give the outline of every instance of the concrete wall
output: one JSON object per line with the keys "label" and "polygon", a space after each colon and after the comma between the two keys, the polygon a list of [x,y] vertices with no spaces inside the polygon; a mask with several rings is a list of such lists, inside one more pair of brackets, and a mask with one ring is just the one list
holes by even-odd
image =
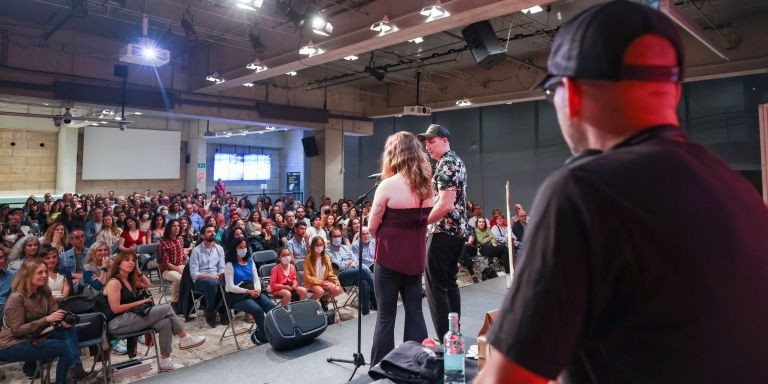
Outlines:
{"label": "concrete wall", "polygon": [[4,129],[0,127],[0,194],[7,195],[22,195],[37,194],[54,191],[56,182],[56,171],[58,136],[56,132],[13,130]]}

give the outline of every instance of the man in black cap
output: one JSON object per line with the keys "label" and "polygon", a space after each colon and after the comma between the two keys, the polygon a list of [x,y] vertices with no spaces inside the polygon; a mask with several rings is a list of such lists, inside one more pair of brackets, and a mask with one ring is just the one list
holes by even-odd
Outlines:
{"label": "man in black cap", "polygon": [[[559,377],[562,383],[768,383],[767,349],[768,333],[768,307],[763,296],[768,289],[768,211],[753,187],[703,147],[689,142],[678,126],[676,108],[681,91],[683,49],[675,26],[659,12],[629,1],[613,1],[589,8],[561,27],[550,54],[545,88],[552,97],[564,137],[575,156],[543,182],[530,213],[537,219],[528,227],[520,266],[498,317],[487,337],[493,349],[476,383],[502,382],[543,383]],[[727,204],[718,217],[711,216],[710,208]],[[705,233],[718,233],[717,238],[701,236]]]}
{"label": "man in black cap", "polygon": [[428,218],[428,223],[432,224],[427,242],[426,291],[431,316],[438,338],[442,338],[448,331],[448,314],[452,312],[461,313],[459,288],[456,283],[457,263],[462,253],[465,240],[468,234],[466,210],[466,187],[467,175],[464,163],[450,148],[450,133],[446,128],[436,124],[431,124],[425,133],[419,134],[418,138],[425,143],[426,150],[430,157],[437,161],[433,177],[433,188],[437,194],[437,200]]}

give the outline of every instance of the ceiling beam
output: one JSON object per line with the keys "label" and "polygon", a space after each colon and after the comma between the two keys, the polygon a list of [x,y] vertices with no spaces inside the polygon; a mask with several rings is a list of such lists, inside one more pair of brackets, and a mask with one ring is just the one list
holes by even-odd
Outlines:
{"label": "ceiling beam", "polygon": [[395,32],[380,36],[366,27],[341,36],[326,40],[314,45],[326,52],[312,57],[298,56],[298,50],[277,57],[261,60],[269,69],[256,73],[243,67],[220,74],[226,81],[219,84],[213,84],[199,89],[195,92],[213,93],[241,86],[246,83],[255,82],[284,74],[291,71],[297,71],[339,60],[350,55],[357,55],[397,44],[421,36],[427,36],[444,31],[463,27],[476,22],[486,20],[516,12],[522,9],[551,2],[551,0],[454,0],[442,5],[452,15],[448,17],[432,21],[427,23],[420,13],[422,2],[412,2],[418,7],[398,17],[391,18],[391,22],[399,28]]}

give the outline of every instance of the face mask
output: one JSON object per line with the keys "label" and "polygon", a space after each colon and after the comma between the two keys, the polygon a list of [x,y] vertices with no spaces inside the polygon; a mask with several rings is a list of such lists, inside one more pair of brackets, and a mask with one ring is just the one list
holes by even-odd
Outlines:
{"label": "face mask", "polygon": [[160,213],[164,216],[168,214],[168,211],[166,210],[164,210]]}
{"label": "face mask", "polygon": [[149,219],[149,215],[147,214],[143,214],[142,217],[143,220],[147,220]]}
{"label": "face mask", "polygon": [[342,241],[342,239],[337,237],[336,238],[332,238],[332,244],[337,247],[341,245]]}
{"label": "face mask", "polygon": [[315,252],[315,253],[320,254],[323,252],[324,248],[325,247],[316,247],[314,248]]}
{"label": "face mask", "polygon": [[[290,256],[286,256],[281,258],[281,262],[284,264],[289,264],[291,260],[291,258]],[[321,249],[322,251],[322,248]]]}
{"label": "face mask", "polygon": [[237,249],[237,256],[241,258],[243,258],[245,257],[247,253],[247,249]]}
{"label": "face mask", "polygon": [[9,242],[15,242],[16,238],[17,240],[17,235],[8,235],[4,237],[5,240]]}

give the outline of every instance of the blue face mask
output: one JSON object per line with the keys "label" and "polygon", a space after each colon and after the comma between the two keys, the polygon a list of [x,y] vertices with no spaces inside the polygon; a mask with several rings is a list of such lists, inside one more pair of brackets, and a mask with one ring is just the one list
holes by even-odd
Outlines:
{"label": "blue face mask", "polygon": [[247,253],[247,249],[237,249],[237,256],[241,258],[245,258]]}
{"label": "blue face mask", "polygon": [[339,237],[334,237],[336,238],[332,238],[332,244],[337,247],[341,245],[342,241],[343,240]]}

